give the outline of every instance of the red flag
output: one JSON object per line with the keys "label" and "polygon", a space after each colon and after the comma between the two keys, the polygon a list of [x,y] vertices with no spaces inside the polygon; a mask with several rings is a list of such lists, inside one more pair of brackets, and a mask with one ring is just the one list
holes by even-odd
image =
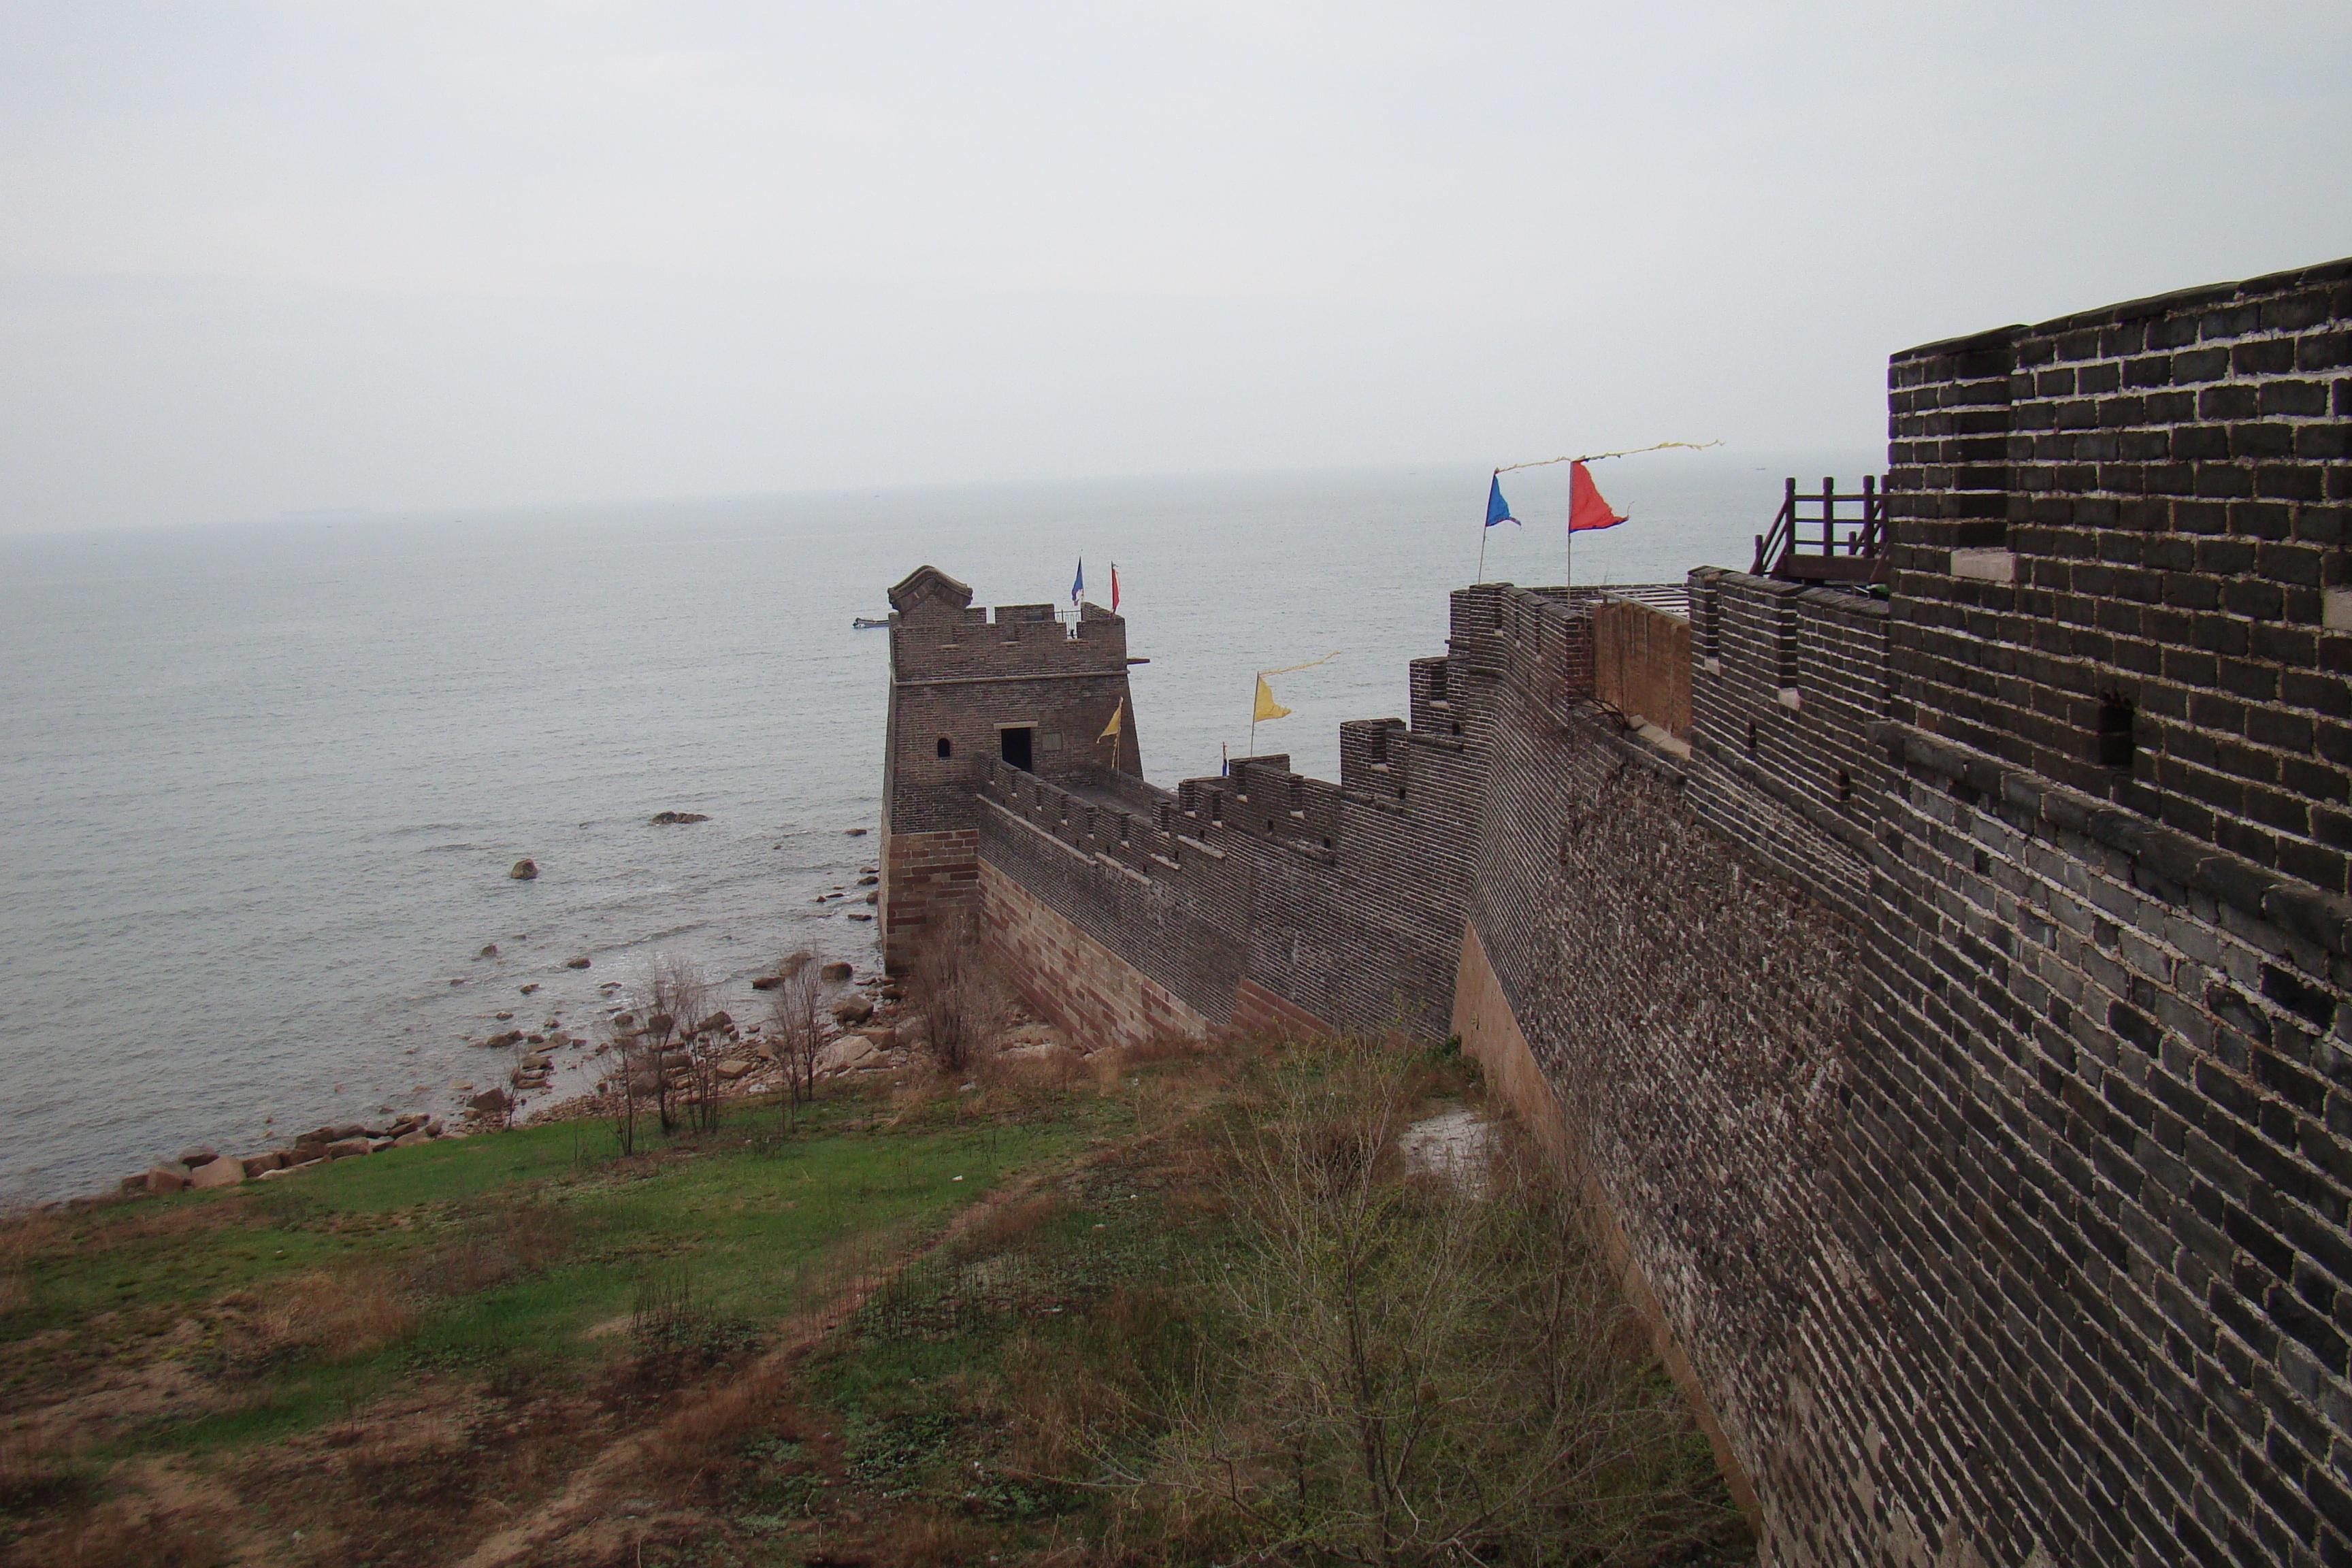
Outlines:
{"label": "red flag", "polygon": [[1111,564],[1111,603],[1110,609],[1114,615],[1118,612],[1120,597],[1118,570],[1115,561]]}
{"label": "red flag", "polygon": [[1617,514],[1599,491],[1583,461],[1571,463],[1570,504],[1568,527],[1570,532],[1610,528],[1627,520]]}

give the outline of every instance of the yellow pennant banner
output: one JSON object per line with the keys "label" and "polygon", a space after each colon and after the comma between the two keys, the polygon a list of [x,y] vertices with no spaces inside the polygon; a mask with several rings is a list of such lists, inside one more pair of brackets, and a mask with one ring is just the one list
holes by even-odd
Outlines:
{"label": "yellow pennant banner", "polygon": [[1339,657],[1339,651],[1336,650],[1319,658],[1291,666],[1257,671],[1252,724],[1289,715],[1293,710],[1276,702],[1265,678],[1271,675],[1285,674],[1319,666]]}

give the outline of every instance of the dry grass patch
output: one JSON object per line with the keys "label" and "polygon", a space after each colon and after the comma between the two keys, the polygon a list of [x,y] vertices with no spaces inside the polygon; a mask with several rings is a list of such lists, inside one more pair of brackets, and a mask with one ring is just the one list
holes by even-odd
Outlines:
{"label": "dry grass patch", "polygon": [[220,1519],[163,1507],[150,1498],[118,1498],[96,1506],[71,1510],[39,1531],[17,1541],[8,1563],[26,1568],[229,1568],[240,1556]]}
{"label": "dry grass patch", "polygon": [[575,1227],[570,1216],[542,1204],[524,1204],[494,1208],[478,1216],[459,1237],[426,1254],[411,1267],[408,1279],[417,1289],[452,1296],[472,1294],[542,1270],[563,1258],[571,1248]]}
{"label": "dry grass patch", "polygon": [[253,1314],[253,1328],[268,1352],[301,1352],[331,1363],[357,1359],[405,1337],[415,1330],[418,1314],[404,1300],[392,1275],[383,1269],[361,1269],[341,1274],[312,1269],[294,1276],[274,1288]]}

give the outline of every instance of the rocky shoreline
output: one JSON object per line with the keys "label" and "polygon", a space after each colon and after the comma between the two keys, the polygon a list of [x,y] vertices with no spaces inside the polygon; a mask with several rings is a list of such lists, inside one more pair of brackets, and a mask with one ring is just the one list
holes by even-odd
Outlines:
{"label": "rocky shoreline", "polygon": [[341,1159],[423,1143],[446,1135],[442,1120],[410,1111],[380,1127],[356,1123],[321,1127],[300,1135],[288,1147],[246,1155],[223,1155],[208,1146],[193,1148],[139,1174],[124,1178],[120,1185],[124,1193],[164,1194],[235,1185],[247,1180],[280,1177]]}
{"label": "rocky shoreline", "polygon": [[[209,1146],[193,1147],[121,1180],[115,1191],[67,1202],[86,1204],[280,1179],[344,1160],[509,1128],[610,1116],[619,1110],[625,1088],[618,1077],[623,1047],[651,1033],[630,1004],[616,999],[622,985],[614,981],[601,988],[609,1005],[599,1039],[567,1028],[552,1016],[540,1029],[507,1028],[472,1045],[516,1054],[502,1084],[477,1090],[473,1082],[457,1086],[467,1096],[453,1120],[414,1110],[373,1121],[323,1125],[257,1153],[225,1154]],[[856,1074],[896,1072],[929,1063],[926,1022],[895,978],[878,974],[858,979],[850,963],[835,960],[818,966],[827,1017],[810,1071],[818,1082]],[[694,1088],[697,1073],[709,1073],[717,1098],[732,1100],[784,1091],[788,1085],[786,1054],[774,1025],[760,1020],[740,1023],[722,1009],[681,1030],[673,1024],[662,1032],[679,1042],[640,1068],[635,1095],[682,1094]],[[1091,1053],[1014,1005],[979,1054],[993,1068],[1061,1074],[1076,1068]],[[591,1070],[608,1055],[613,1067],[588,1090],[524,1111],[528,1096],[548,1089],[559,1070]],[[751,980],[753,992],[772,992],[789,977],[780,973]]]}

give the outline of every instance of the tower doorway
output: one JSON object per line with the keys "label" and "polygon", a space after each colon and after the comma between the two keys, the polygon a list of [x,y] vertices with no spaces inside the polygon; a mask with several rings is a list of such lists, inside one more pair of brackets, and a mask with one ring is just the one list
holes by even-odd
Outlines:
{"label": "tower doorway", "polygon": [[1033,752],[1034,730],[1033,726],[1004,727],[1000,730],[1001,759],[1013,767],[1025,771],[1033,771]]}

